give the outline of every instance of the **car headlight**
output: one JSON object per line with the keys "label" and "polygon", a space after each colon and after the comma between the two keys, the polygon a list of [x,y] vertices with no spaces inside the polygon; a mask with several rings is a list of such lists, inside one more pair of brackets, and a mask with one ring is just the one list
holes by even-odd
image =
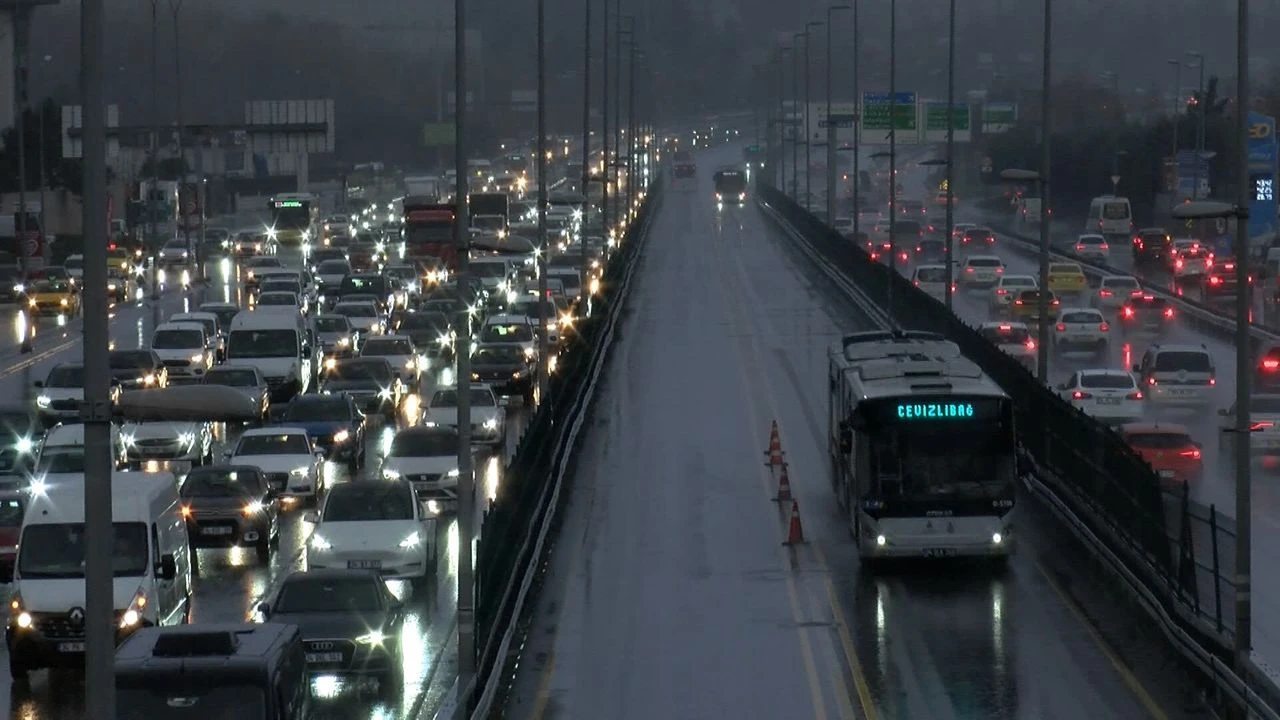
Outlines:
{"label": "car headlight", "polygon": [[275,228],[268,228],[266,232],[268,239],[275,240],[277,237],[277,232]]}
{"label": "car headlight", "polygon": [[112,292],[116,291],[118,288],[117,284],[113,282],[111,282],[107,284],[107,289]]}
{"label": "car headlight", "polygon": [[417,361],[416,358],[411,357],[406,360],[405,365],[406,369],[415,369],[417,365]]}
{"label": "car headlight", "polygon": [[398,543],[401,549],[411,549],[420,545],[421,541],[421,535],[416,531],[414,531]]}
{"label": "car headlight", "polygon": [[310,468],[305,466],[296,468],[290,471],[291,476],[296,477],[306,477],[310,472]]}
{"label": "car headlight", "polygon": [[350,437],[350,432],[345,429],[339,431],[333,435],[333,442],[338,443],[342,443],[347,441]]}
{"label": "car headlight", "polygon": [[449,471],[446,475],[451,478],[457,478],[460,476],[460,472],[458,468],[454,468]]}
{"label": "car headlight", "polygon": [[64,297],[60,299],[60,304],[61,306],[66,307],[69,303],[69,299]]}
{"label": "car headlight", "polygon": [[333,545],[318,533],[312,535],[308,543],[312,550],[321,551],[326,551],[332,549]]}
{"label": "car headlight", "polygon": [[356,642],[364,645],[381,646],[387,637],[380,630],[375,630],[367,633],[356,638]]}
{"label": "car headlight", "polygon": [[36,400],[37,405],[42,408],[47,408],[51,405],[52,399],[47,395],[39,395]]}
{"label": "car headlight", "polygon": [[532,359],[536,353],[536,349],[532,347],[524,347],[524,353],[526,357]]}
{"label": "car headlight", "polygon": [[34,448],[34,443],[30,437],[19,437],[15,443],[15,450],[20,454],[29,454]]}
{"label": "car headlight", "polygon": [[392,394],[391,389],[387,388],[380,389],[378,394],[381,399],[388,400],[392,399]]}
{"label": "car headlight", "polygon": [[142,621],[142,612],[146,607],[148,603],[146,595],[139,589],[135,594],[128,607],[121,617],[119,624],[120,629],[126,629],[137,626]]}
{"label": "car headlight", "polygon": [[401,473],[393,469],[385,468],[381,469],[381,474],[384,479],[391,480],[396,480],[401,477]]}
{"label": "car headlight", "polygon": [[494,417],[484,420],[483,427],[488,430],[495,430],[497,427],[497,421]]}
{"label": "car headlight", "polygon": [[254,516],[262,512],[265,508],[264,504],[259,501],[250,501],[243,507],[242,511],[245,516]]}
{"label": "car headlight", "polygon": [[132,447],[136,445],[136,440],[133,434],[122,433],[120,437],[122,444],[126,447]]}
{"label": "car headlight", "polygon": [[157,383],[157,376],[153,373],[149,373],[142,377],[141,380],[144,385],[151,385]]}
{"label": "car headlight", "polygon": [[203,362],[205,359],[204,353],[191,354],[190,361],[194,363],[199,362]]}
{"label": "car headlight", "polygon": [[350,338],[344,337],[339,339],[335,342],[336,347],[343,348],[350,346]]}

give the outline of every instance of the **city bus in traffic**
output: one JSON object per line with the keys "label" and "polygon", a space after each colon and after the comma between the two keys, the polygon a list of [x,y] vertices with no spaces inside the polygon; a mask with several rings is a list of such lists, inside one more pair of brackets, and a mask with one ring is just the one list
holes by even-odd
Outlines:
{"label": "city bus in traffic", "polygon": [[267,236],[281,245],[298,246],[311,242],[315,238],[319,217],[319,202],[315,195],[308,193],[288,193],[274,196],[268,201],[269,221]]}
{"label": "city bus in traffic", "polygon": [[857,543],[862,561],[910,557],[978,557],[1007,558],[1014,550],[1012,531],[1016,481],[1016,441],[1012,400],[972,362],[963,357],[957,345],[935,334],[909,331],[854,333],[834,342],[829,351],[829,449],[833,487]]}

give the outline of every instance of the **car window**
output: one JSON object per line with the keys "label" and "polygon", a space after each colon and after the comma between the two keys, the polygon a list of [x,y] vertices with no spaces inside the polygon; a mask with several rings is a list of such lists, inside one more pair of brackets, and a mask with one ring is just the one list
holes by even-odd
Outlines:
{"label": "car window", "polygon": [[1087,388],[1106,389],[1131,389],[1135,387],[1135,382],[1132,377],[1127,374],[1113,373],[1080,373],[1080,385]]}
{"label": "car window", "polygon": [[393,440],[387,457],[440,457],[456,455],[458,447],[457,436],[450,432],[434,432],[415,429],[411,429],[398,433]]}
{"label": "car window", "polygon": [[319,613],[341,613],[348,614],[383,610],[384,596],[380,581],[374,576],[347,578],[315,577],[293,577],[285,582],[274,607],[275,613],[296,614]]}
{"label": "car window", "polygon": [[181,492],[182,497],[233,497],[258,495],[264,491],[263,480],[260,474],[243,470],[225,470],[214,468],[212,469],[198,469],[188,474],[182,485]]}
{"label": "car window", "polygon": [[984,328],[980,330],[980,333],[985,339],[994,344],[1024,344],[1031,338],[1027,328],[1011,326],[1007,328]]}
{"label": "car window", "polygon": [[415,516],[415,503],[412,489],[406,484],[386,482],[382,483],[348,483],[335,486],[330,490],[321,519],[321,533],[324,523],[336,522],[387,521],[412,520]]}
{"label": "car window", "polygon": [[316,421],[349,421],[352,417],[350,404],[344,396],[330,396],[303,396],[288,405],[283,419],[285,423]]}
{"label": "car window", "polygon": [[1157,371],[1211,372],[1213,368],[1211,359],[1207,353],[1188,351],[1165,351],[1157,353],[1153,367]]}
{"label": "car window", "polygon": [[249,455],[305,455],[311,452],[309,444],[305,435],[297,433],[248,435],[241,438],[234,454],[242,456]]}
{"label": "car window", "polygon": [[414,350],[412,342],[406,338],[371,338],[366,340],[361,350],[361,355],[376,356],[399,356],[413,354]]}
{"label": "car window", "polygon": [[258,376],[253,369],[233,368],[214,368],[207,372],[204,378],[205,384],[233,387],[256,387],[259,383]]}
{"label": "car window", "polygon": [[1063,314],[1061,321],[1065,323],[1099,323],[1104,320],[1100,314],[1093,312],[1071,312]]}
{"label": "car window", "polygon": [[1126,439],[1131,446],[1142,449],[1165,450],[1183,448],[1193,444],[1190,436],[1184,433],[1168,432],[1134,432],[1126,435]]}
{"label": "car window", "polygon": [[[430,403],[430,407],[456,407],[458,398],[457,390],[439,390],[434,394]],[[472,407],[492,407],[496,405],[493,395],[486,389],[472,389],[470,395]]]}

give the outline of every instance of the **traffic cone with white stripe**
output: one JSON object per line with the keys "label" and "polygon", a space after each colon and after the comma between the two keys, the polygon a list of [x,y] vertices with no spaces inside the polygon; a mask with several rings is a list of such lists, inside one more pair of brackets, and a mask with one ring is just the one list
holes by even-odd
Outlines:
{"label": "traffic cone with white stripe", "polygon": [[782,544],[790,546],[805,544],[798,506],[798,501],[793,500],[789,524],[788,539]]}
{"label": "traffic cone with white stripe", "polygon": [[780,467],[784,464],[779,432],[776,420],[772,421],[768,449],[764,452],[768,459],[765,465],[771,467]]}
{"label": "traffic cone with white stripe", "polygon": [[791,502],[793,499],[789,478],[788,465],[784,463],[781,468],[779,478],[777,496],[773,499],[777,502]]}

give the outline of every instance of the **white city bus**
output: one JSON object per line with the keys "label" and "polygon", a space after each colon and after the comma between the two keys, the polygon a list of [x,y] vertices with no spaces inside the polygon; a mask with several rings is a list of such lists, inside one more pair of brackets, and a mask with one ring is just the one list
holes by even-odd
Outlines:
{"label": "white city bus", "polygon": [[975,556],[1005,558],[1015,550],[1012,534],[1016,479],[1016,443],[1012,400],[953,344],[937,334],[908,331],[857,333],[834,342],[829,352],[829,448],[833,486],[864,560],[882,558]]}

